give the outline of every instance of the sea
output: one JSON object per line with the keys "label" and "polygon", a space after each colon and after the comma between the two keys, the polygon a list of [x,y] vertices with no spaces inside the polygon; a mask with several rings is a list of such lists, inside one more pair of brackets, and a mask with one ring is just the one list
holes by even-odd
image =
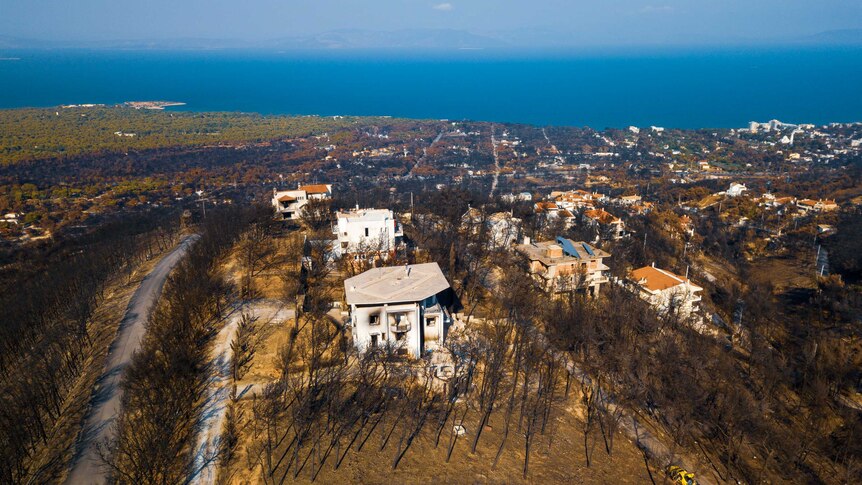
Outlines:
{"label": "sea", "polygon": [[248,51],[242,50],[184,51],[63,49],[58,50],[0,50],[0,108],[43,107],[72,104],[162,100],[182,102],[186,105],[170,109],[302,115],[386,115],[396,117],[524,123],[546,126],[560,125],[596,127],[659,126],[671,128],[729,128],[746,126],[749,121],[779,120],[790,123],[862,122],[862,47],[783,47],[588,49],[564,51],[505,51],[481,50],[423,51]]}

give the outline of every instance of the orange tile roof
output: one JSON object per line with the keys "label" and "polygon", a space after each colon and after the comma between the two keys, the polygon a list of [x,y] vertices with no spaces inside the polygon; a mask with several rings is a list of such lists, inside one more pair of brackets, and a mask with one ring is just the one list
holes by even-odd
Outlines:
{"label": "orange tile roof", "polygon": [[592,219],[596,220],[602,224],[610,224],[618,221],[619,219],[603,209],[595,209],[584,212],[584,215]]}
{"label": "orange tile roof", "polygon": [[557,203],[552,202],[540,201],[542,202],[537,202],[535,205],[535,210],[540,213],[545,211],[547,210],[556,209],[558,208],[556,204]]}
{"label": "orange tile roof", "polygon": [[290,202],[298,200],[294,197],[289,195],[284,195],[276,199],[280,202]]}
{"label": "orange tile roof", "polygon": [[299,186],[299,190],[302,190],[310,194],[324,194],[329,192],[327,185],[323,184],[314,184],[312,185]]}
{"label": "orange tile roof", "polygon": [[642,285],[651,291],[660,291],[680,285],[689,280],[671,272],[650,266],[647,266],[634,270],[630,274],[630,278]]}

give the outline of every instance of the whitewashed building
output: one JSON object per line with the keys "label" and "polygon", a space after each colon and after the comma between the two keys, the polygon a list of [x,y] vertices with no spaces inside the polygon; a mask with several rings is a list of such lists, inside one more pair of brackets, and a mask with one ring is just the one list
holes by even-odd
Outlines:
{"label": "whitewashed building", "polygon": [[425,263],[412,265],[374,268],[344,281],[345,297],[350,313],[350,324],[354,343],[359,350],[393,344],[398,354],[418,357],[443,345],[447,331],[453,321],[446,308],[451,293],[450,286],[437,263]]}
{"label": "whitewashed building", "polygon": [[687,278],[659,268],[652,265],[633,270],[629,275],[629,281],[637,286],[639,296],[650,304],[661,314],[675,314],[685,319],[692,317],[698,310],[697,303],[701,301],[700,292],[704,289],[693,283]]}
{"label": "whitewashed building", "polygon": [[295,190],[280,191],[273,188],[272,204],[278,216],[285,220],[296,220],[300,218],[303,207],[311,200],[320,200],[332,198],[332,184],[314,184],[312,185],[301,185]]}
{"label": "whitewashed building", "polygon": [[336,229],[339,249],[342,253],[353,254],[359,256],[370,252],[381,255],[386,255],[395,250],[403,234],[402,226],[395,218],[393,211],[388,209],[357,209],[339,212],[336,217],[337,221]]}

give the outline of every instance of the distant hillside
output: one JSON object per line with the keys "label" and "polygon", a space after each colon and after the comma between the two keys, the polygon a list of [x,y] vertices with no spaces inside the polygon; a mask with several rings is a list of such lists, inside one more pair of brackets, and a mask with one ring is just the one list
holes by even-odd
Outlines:
{"label": "distant hillside", "polygon": [[846,45],[862,45],[862,29],[845,29],[841,30],[838,30],[822,32],[808,37],[804,39],[805,42],[819,44]]}

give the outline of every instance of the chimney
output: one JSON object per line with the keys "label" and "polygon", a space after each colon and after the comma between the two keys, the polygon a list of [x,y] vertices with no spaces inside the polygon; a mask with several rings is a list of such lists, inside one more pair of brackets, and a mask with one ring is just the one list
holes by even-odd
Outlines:
{"label": "chimney", "polygon": [[655,262],[652,262],[651,266],[654,268],[655,268]]}
{"label": "chimney", "polygon": [[359,205],[358,202],[355,206],[356,211],[359,211]]}
{"label": "chimney", "polygon": [[523,240],[523,244],[526,245],[530,245],[531,243],[531,238],[527,236],[524,236]]}

